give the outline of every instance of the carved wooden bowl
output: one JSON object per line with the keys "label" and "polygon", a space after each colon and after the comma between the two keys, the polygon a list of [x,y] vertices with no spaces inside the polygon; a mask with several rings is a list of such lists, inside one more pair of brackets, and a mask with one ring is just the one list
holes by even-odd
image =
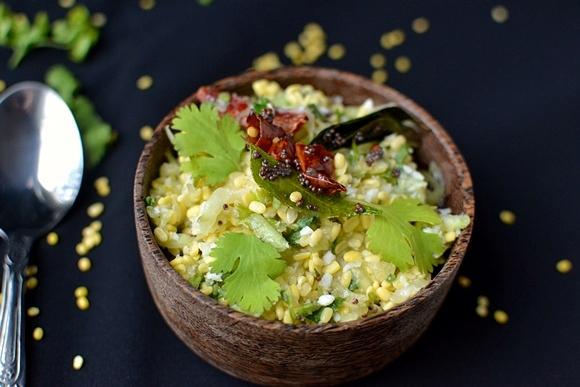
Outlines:
{"label": "carved wooden bowl", "polygon": [[[207,362],[236,377],[259,384],[296,385],[321,385],[336,384],[362,377],[382,368],[410,347],[426,329],[449,291],[466,251],[471,234],[474,214],[474,201],[471,178],[467,167],[458,149],[442,126],[416,103],[389,87],[376,84],[365,78],[348,73],[329,69],[303,67],[299,68],[285,68],[268,72],[249,72],[214,83],[219,89],[250,95],[252,82],[262,78],[274,80],[284,86],[296,83],[310,84],[330,95],[342,95],[346,104],[359,104],[370,97],[378,104],[393,102],[407,110],[427,128],[417,154],[420,161],[426,164],[434,160],[442,170],[446,188],[445,204],[456,213],[467,213],[472,222],[460,235],[450,250],[447,261],[429,284],[411,299],[385,312],[352,322],[317,325],[287,325],[280,322],[270,322],[242,314],[222,305],[190,286],[170,265],[167,257],[155,241],[144,203],[150,184],[157,176],[159,167],[171,146],[163,129],[173,118],[175,110],[166,116],[156,129],[152,140],[146,146],[138,163],[134,186],[134,201],[137,235],[145,275],[155,303],[169,326],[188,347]],[[191,96],[179,105],[192,103],[195,99]]]}

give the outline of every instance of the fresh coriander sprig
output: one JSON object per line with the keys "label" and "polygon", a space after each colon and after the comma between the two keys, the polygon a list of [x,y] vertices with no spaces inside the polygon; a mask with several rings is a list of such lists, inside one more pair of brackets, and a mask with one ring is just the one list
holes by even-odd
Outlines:
{"label": "fresh coriander sprig", "polygon": [[440,216],[435,209],[414,199],[406,198],[398,198],[388,205],[378,206],[381,211],[380,215],[376,215],[374,220],[367,232],[367,238],[370,250],[380,255],[383,260],[390,262],[404,271],[414,264],[424,273],[430,273],[439,262],[439,258],[446,249],[439,235],[424,232],[420,224],[435,225],[441,222]]}
{"label": "fresh coriander sprig", "polygon": [[91,15],[88,9],[81,5],[76,6],[69,11],[64,19],[55,20],[52,25],[46,12],[38,12],[32,22],[25,14],[15,13],[5,4],[0,2],[0,45],[12,49],[12,55],[9,61],[9,67],[13,68],[17,67],[29,52],[38,48],[54,48],[68,51],[70,59],[75,62],[82,62],[86,57],[93,46],[97,43],[99,36],[99,28],[93,25],[91,21]]}
{"label": "fresh coriander sprig", "polygon": [[274,279],[284,271],[286,263],[275,248],[271,245],[262,241],[255,236],[241,233],[225,233],[216,243],[216,247],[210,252],[216,260],[212,264],[212,271],[224,274],[224,295],[230,304],[239,306],[243,310],[250,313],[259,315],[272,306],[280,297],[280,286]]}
{"label": "fresh coriander sprig", "polygon": [[190,172],[195,176],[206,178],[206,183],[211,185],[224,182],[230,173],[239,169],[240,156],[245,146],[245,141],[242,137],[242,132],[236,121],[229,114],[219,118],[217,109],[211,104],[205,103],[198,107],[194,104],[180,108],[172,122],[172,128],[178,131],[173,140],[173,145],[180,156],[189,157],[189,162],[182,163],[182,168]]}
{"label": "fresh coriander sprig", "polygon": [[102,119],[97,113],[92,103],[87,97],[77,94],[80,88],[80,84],[73,74],[63,66],[57,65],[49,69],[45,76],[45,83],[56,90],[71,109],[79,127],[81,134],[85,156],[86,163],[89,168],[96,166],[103,158],[109,145],[113,142],[116,135],[109,124]]}

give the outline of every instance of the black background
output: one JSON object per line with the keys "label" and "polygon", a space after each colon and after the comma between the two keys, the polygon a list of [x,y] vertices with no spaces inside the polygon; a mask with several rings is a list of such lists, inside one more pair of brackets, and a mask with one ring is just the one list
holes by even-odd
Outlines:
{"label": "black background", "polygon": [[[39,287],[27,295],[27,304],[41,307],[41,316],[27,320],[28,384],[35,386],[129,385],[134,386],[195,385],[238,385],[243,384],[201,361],[172,334],[156,310],[145,283],[137,252],[131,201],[133,172],[143,144],[138,132],[141,125],[154,125],[178,102],[200,86],[247,69],[254,57],[274,48],[280,53],[286,41],[294,40],[306,22],[318,21],[327,32],[329,43],[345,43],[348,55],[338,62],[323,58],[318,64],[370,75],[369,55],[380,51],[379,38],[383,32],[402,27],[407,33],[407,42],[388,53],[389,84],[416,100],[438,118],[455,139],[470,166],[476,189],[477,209],[475,233],[461,272],[474,281],[469,290],[455,286],[427,334],[406,354],[379,373],[361,381],[359,385],[484,385],[578,385],[580,381],[579,233],[580,125],[580,6],[579,0],[541,1],[504,1],[511,13],[507,24],[494,23],[489,12],[495,1],[315,1],[217,0],[208,9],[191,0],[160,0],[151,12],[142,11],[135,0],[113,1],[83,1],[94,11],[102,11],[109,17],[100,42],[85,64],[73,65],[62,52],[43,50],[32,53],[15,72],[4,66],[10,53],[0,49],[0,78],[9,84],[28,79],[40,80],[50,64],[63,63],[73,70],[103,117],[121,134],[116,146],[97,170],[87,173],[85,186],[74,209],[57,229],[62,239],[57,247],[48,247],[42,240],[32,255],[39,268]],[[82,227],[89,223],[85,208],[98,199],[91,184],[101,174],[110,177],[113,193],[105,201],[103,244],[90,254],[94,267],[88,274],[77,271],[74,249]],[[475,314],[476,297],[481,294],[491,297],[491,309],[504,308],[511,317],[505,327]],[[55,1],[9,0],[12,7],[29,13],[46,8],[53,18],[64,14]],[[75,308],[73,290],[82,284],[89,287],[91,308],[84,313]],[[396,55],[409,55],[414,67],[407,75],[397,74],[391,66]],[[431,29],[422,36],[410,31],[411,20],[422,15],[431,20]],[[510,227],[498,221],[498,212],[505,208],[515,211],[518,223]],[[154,87],[144,92],[134,87],[137,77],[148,73],[155,79]],[[566,276],[554,269],[557,260],[567,257],[578,265]],[[43,326],[46,336],[40,343],[29,340],[33,326]],[[75,354],[84,355],[85,367],[73,372],[71,362]]]}

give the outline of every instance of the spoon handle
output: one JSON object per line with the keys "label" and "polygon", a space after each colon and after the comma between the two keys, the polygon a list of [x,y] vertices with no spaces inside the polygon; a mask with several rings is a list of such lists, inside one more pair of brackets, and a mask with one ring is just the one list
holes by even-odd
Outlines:
{"label": "spoon handle", "polygon": [[12,260],[9,254],[5,254],[3,266],[2,303],[0,310],[0,386],[5,387],[20,386],[24,386],[25,366],[24,350],[22,330],[23,267],[24,269],[28,251],[26,251],[24,256],[17,260]]}

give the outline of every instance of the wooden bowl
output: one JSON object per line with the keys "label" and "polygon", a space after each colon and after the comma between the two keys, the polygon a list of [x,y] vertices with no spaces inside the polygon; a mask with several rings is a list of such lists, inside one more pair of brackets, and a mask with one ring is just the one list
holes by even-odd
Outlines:
{"label": "wooden bowl", "polygon": [[[155,303],[168,324],[181,340],[198,355],[211,364],[236,377],[259,384],[296,385],[323,385],[336,384],[362,377],[380,369],[410,347],[426,329],[441,305],[452,284],[466,251],[471,234],[474,215],[474,201],[471,178],[467,167],[458,149],[442,126],[416,103],[389,87],[376,84],[365,78],[348,73],[329,69],[303,67],[299,68],[284,68],[268,72],[248,72],[216,82],[218,89],[250,95],[252,82],[262,78],[274,80],[284,86],[296,83],[310,84],[330,95],[342,95],[346,104],[359,104],[369,97],[377,103],[395,102],[413,115],[427,127],[418,156],[424,164],[434,160],[442,170],[446,185],[446,205],[456,213],[467,213],[472,222],[460,235],[452,247],[447,260],[433,280],[413,298],[385,312],[352,322],[317,325],[287,325],[280,322],[272,322],[245,315],[222,305],[190,286],[169,264],[168,258],[156,243],[144,204],[150,184],[158,176],[158,170],[170,145],[163,129],[172,121],[175,110],[166,116],[156,129],[152,140],[146,145],[138,163],[134,186],[134,201],[137,235],[145,275]],[[195,99],[191,96],[178,106],[192,103]]]}

